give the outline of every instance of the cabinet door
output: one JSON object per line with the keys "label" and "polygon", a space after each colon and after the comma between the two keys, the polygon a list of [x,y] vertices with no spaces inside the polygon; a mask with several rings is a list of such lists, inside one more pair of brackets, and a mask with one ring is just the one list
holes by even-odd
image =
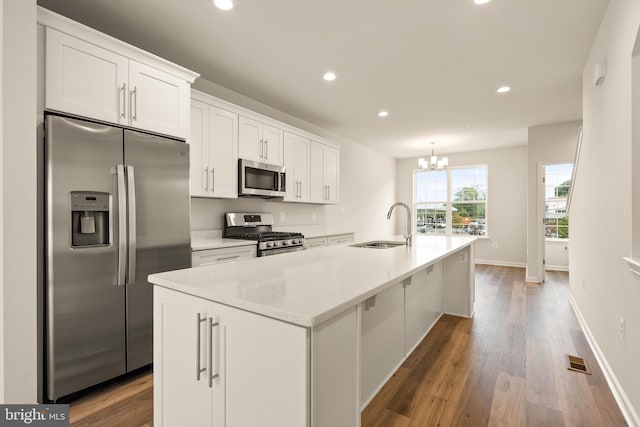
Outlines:
{"label": "cabinet door", "polygon": [[328,246],[326,237],[317,237],[313,238],[305,238],[305,246],[309,249]]}
{"label": "cabinet door", "polygon": [[354,235],[353,233],[349,233],[347,234],[331,236],[327,237],[327,242],[328,246],[337,245],[339,244],[350,243],[354,241]]}
{"label": "cabinet door", "polygon": [[312,140],[310,147],[310,164],[309,183],[310,187],[309,191],[310,197],[310,201],[316,203],[324,203],[326,196],[324,184],[324,166],[323,168],[324,161],[323,157],[324,155],[323,145]]}
{"label": "cabinet door", "polygon": [[190,133],[188,140],[190,147],[190,168],[191,196],[208,196],[210,186],[209,163],[209,145],[207,140],[209,119],[208,114],[208,105],[192,98],[190,120],[191,124]]}
{"label": "cabinet door", "polygon": [[263,129],[262,136],[264,144],[264,162],[275,165],[283,166],[283,130],[264,124]]}
{"label": "cabinet door", "polygon": [[235,261],[243,259],[255,258],[257,255],[257,248],[255,244],[253,245],[237,247],[192,251],[192,267],[211,265],[226,262]]}
{"label": "cabinet door", "polygon": [[[223,342],[219,325],[211,327],[210,318],[214,324],[218,319],[213,312],[211,302],[195,297],[161,288],[155,286],[154,291],[154,424],[165,426],[189,425],[194,426],[224,426],[225,376],[219,369],[224,369],[224,361],[208,355],[212,352],[222,354],[219,344]],[[220,374],[214,379],[209,382],[209,375]]]}
{"label": "cabinet door", "polygon": [[209,146],[209,163],[210,185],[211,193],[214,197],[233,198],[237,198],[238,188],[238,115],[210,105],[209,110],[209,136],[208,140]]}
{"label": "cabinet door", "polygon": [[362,303],[361,322],[361,404],[367,403],[379,390],[393,373],[404,357],[404,290],[402,284],[397,284]]}
{"label": "cabinet door", "polygon": [[259,162],[265,162],[264,155],[264,145],[262,139],[262,123],[245,117],[239,116],[239,157],[243,159],[253,160]]}
{"label": "cabinet door", "polygon": [[190,99],[189,84],[185,81],[177,77],[141,63],[130,60],[129,65],[129,81],[130,125],[138,128],[183,138],[187,138]]}
{"label": "cabinet door", "polygon": [[113,123],[127,123],[128,105],[126,101],[128,59],[112,52],[59,32],[50,28],[46,28],[46,49],[45,106],[50,109],[76,114]]}
{"label": "cabinet door", "polygon": [[324,146],[324,184],[327,192],[326,201],[333,204],[338,203],[339,199],[339,152],[335,148]]}
{"label": "cabinet door", "polygon": [[284,165],[286,169],[286,192],[285,201],[300,202],[309,202],[309,151],[310,141],[297,135],[285,132],[284,135]]}
{"label": "cabinet door", "polygon": [[441,261],[420,271],[410,278],[405,287],[405,354],[409,354],[418,344],[424,337],[433,324],[434,324],[443,312],[443,262]]}

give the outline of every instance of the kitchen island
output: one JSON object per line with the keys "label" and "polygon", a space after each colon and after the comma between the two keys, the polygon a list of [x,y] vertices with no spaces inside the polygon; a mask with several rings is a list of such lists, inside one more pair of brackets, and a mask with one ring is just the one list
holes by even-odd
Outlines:
{"label": "kitchen island", "polygon": [[[154,285],[154,425],[198,425],[357,426],[360,422],[360,412],[420,341],[443,313],[469,317],[473,315],[474,295],[474,237],[416,236],[411,247],[401,246],[382,249],[361,248],[345,245],[150,275],[149,280]],[[400,235],[388,240],[404,241]]]}

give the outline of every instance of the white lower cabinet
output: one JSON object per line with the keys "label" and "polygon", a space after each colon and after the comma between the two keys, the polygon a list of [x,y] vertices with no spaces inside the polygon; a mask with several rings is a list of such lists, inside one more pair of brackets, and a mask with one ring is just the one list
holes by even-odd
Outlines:
{"label": "white lower cabinet", "polygon": [[326,247],[327,245],[327,238],[325,237],[316,237],[312,238],[305,238],[305,246],[309,249],[311,249],[321,247]]}
{"label": "white lower cabinet", "polygon": [[201,250],[193,251],[192,254],[192,267],[196,267],[221,263],[251,258],[255,258],[257,255],[257,249],[256,245],[249,245],[245,246]]}
{"label": "white lower cabinet", "polygon": [[405,353],[408,354],[415,348],[424,337],[428,331],[439,318],[443,311],[443,262],[438,262],[417,273],[404,283],[405,293],[405,341],[404,345]]}
{"label": "white lower cabinet", "polygon": [[346,234],[330,236],[327,237],[327,245],[329,246],[347,243],[354,242],[355,236],[353,233],[348,233]]}
{"label": "white lower cabinet", "polygon": [[345,233],[345,234],[326,236],[321,236],[309,238],[305,238],[305,246],[310,249],[335,245],[353,242],[355,238],[355,233]]}
{"label": "white lower cabinet", "polygon": [[361,404],[368,403],[397,368],[404,358],[404,287],[399,283],[372,297],[361,304]]}
{"label": "white lower cabinet", "polygon": [[154,290],[154,425],[167,427],[180,426],[268,426],[295,427],[309,425],[309,370],[309,329],[253,314],[199,298],[156,286]]}

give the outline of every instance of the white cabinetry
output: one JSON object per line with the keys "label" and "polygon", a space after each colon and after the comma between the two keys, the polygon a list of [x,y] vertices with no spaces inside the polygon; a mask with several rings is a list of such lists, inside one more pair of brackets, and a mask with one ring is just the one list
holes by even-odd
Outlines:
{"label": "white cabinetry", "polygon": [[240,116],[239,123],[239,157],[243,159],[253,160],[259,162],[282,166],[284,161],[283,156],[284,152],[283,145],[283,131],[277,128],[261,122],[246,117]]}
{"label": "white cabinetry", "polygon": [[354,233],[344,233],[344,234],[324,236],[320,236],[309,238],[305,238],[305,246],[309,249],[329,246],[347,243],[354,241],[355,237]]}
{"label": "white cabinetry", "polygon": [[361,403],[366,403],[373,397],[396,369],[404,358],[404,290],[402,284],[396,284],[362,303],[361,318]]}
{"label": "white cabinetry", "polygon": [[238,138],[238,115],[214,105],[212,97],[210,103],[207,95],[194,91],[191,103],[191,131],[188,140],[190,147],[190,161],[191,195],[197,197],[237,198]]}
{"label": "white cabinetry", "polygon": [[192,251],[192,267],[195,267],[209,265],[245,259],[254,258],[257,256],[257,249],[256,245],[249,245],[234,247],[202,250]]}
{"label": "white cabinetry", "polygon": [[250,313],[196,297],[155,286],[154,291],[154,426],[274,426],[291,427],[308,425],[310,392],[309,381],[308,329]]}
{"label": "white cabinetry", "polygon": [[190,86],[197,74],[173,64],[70,20],[43,9],[38,9],[38,21],[46,26],[45,57],[45,108],[178,137],[186,138],[189,130],[189,94]]}
{"label": "white cabinetry", "polygon": [[288,132],[284,132],[284,165],[286,169],[286,194],[283,201],[300,202],[309,202],[309,188],[310,140]]}
{"label": "white cabinetry", "polygon": [[310,158],[310,200],[315,203],[334,204],[339,202],[339,152],[337,148],[320,143],[315,141],[311,141]]}
{"label": "white cabinetry", "polygon": [[329,246],[347,243],[353,242],[355,237],[353,233],[348,233],[346,234],[336,235],[327,237],[327,245]]}
{"label": "white cabinetry", "polygon": [[417,273],[405,282],[405,342],[404,344],[405,354],[409,354],[419,343],[424,337],[428,331],[439,318],[443,310],[443,262],[438,262]]}

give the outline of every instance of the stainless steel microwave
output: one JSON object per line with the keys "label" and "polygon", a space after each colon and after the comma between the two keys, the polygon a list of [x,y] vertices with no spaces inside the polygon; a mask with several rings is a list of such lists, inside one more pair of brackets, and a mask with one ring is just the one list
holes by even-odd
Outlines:
{"label": "stainless steel microwave", "polygon": [[243,159],[239,159],[238,175],[238,196],[245,197],[278,198],[285,196],[285,167],[274,165]]}

